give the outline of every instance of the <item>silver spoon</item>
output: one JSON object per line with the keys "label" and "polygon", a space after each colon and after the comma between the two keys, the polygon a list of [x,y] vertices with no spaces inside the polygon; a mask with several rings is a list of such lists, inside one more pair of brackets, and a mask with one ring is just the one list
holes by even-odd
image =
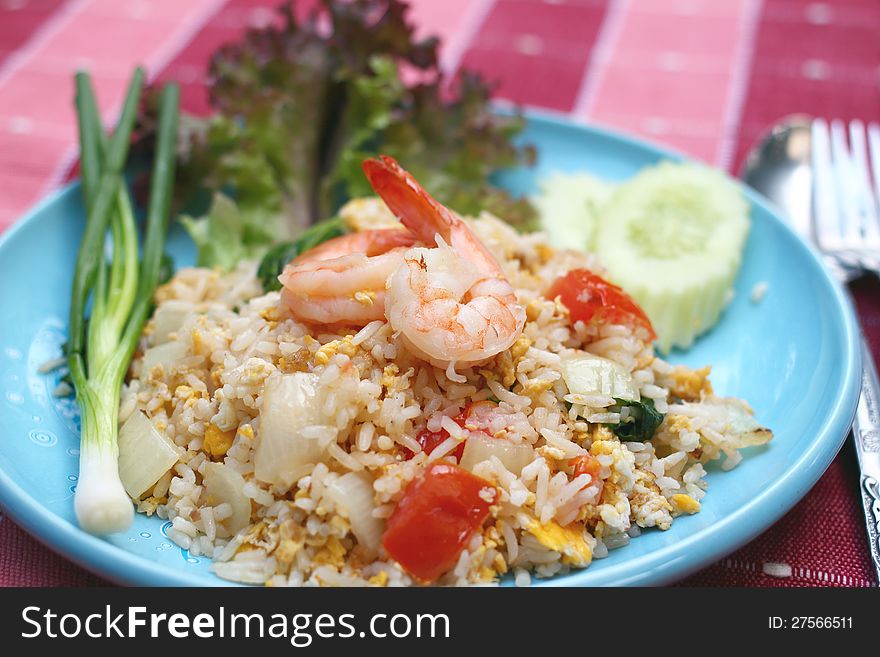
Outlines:
{"label": "silver spoon", "polygon": [[[781,210],[798,233],[817,244],[812,219],[812,201],[815,172],[812,163],[812,135],[810,118],[795,115],[775,125],[759,144],[748,154],[741,176],[744,181],[765,196]],[[860,495],[862,499],[873,564],[880,579],[880,416],[880,387],[870,350],[862,339],[862,388],[852,430],[860,467]],[[826,259],[832,272],[845,282],[858,273],[851,267],[842,266],[839,261]]]}
{"label": "silver spoon", "polygon": [[812,238],[812,199],[813,171],[811,157],[811,122],[808,116],[794,115],[775,125],[747,156],[740,177],[749,185],[777,205],[786,215],[799,234]]}

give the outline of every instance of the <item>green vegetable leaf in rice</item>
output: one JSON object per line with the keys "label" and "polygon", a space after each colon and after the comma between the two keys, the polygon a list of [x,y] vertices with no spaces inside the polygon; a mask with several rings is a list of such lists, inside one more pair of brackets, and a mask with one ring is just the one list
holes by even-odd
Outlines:
{"label": "green vegetable leaf in rice", "polygon": [[634,401],[619,399],[615,399],[616,405],[612,410],[618,409],[621,414],[621,420],[618,424],[608,425],[621,440],[643,442],[652,438],[655,432],[662,422],[665,415],[656,410],[653,400],[644,397],[641,401]]}

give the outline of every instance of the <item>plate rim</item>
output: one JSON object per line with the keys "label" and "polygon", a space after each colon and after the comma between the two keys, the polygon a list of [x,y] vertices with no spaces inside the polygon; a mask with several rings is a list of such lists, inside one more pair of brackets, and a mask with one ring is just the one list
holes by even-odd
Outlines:
{"label": "plate rim", "polygon": [[[678,580],[731,553],[767,529],[786,513],[812,488],[834,459],[847,436],[857,405],[861,375],[860,329],[853,306],[840,283],[829,274],[815,248],[804,240],[784,221],[778,208],[746,185],[724,172],[753,205],[761,209],[795,241],[820,273],[842,321],[845,350],[841,364],[847,385],[808,445],[780,476],[739,509],[690,534],[674,544],[598,570],[586,569],[547,579],[533,579],[533,585],[544,586],[660,585]],[[0,506],[13,521],[54,552],[97,575],[123,585],[158,586],[220,586],[237,584],[191,572],[169,569],[85,532],[44,506],[22,489],[5,470],[0,469]],[[544,109],[524,108],[521,113],[527,123],[583,131],[648,153],[654,157],[692,162],[697,160],[673,148],[599,124],[585,124],[562,112]],[[78,190],[80,182],[74,181],[42,198],[0,235],[0,253],[12,239],[48,207]],[[507,114],[512,111],[509,105],[493,103],[497,112]],[[691,549],[699,541],[700,549],[695,552]]]}

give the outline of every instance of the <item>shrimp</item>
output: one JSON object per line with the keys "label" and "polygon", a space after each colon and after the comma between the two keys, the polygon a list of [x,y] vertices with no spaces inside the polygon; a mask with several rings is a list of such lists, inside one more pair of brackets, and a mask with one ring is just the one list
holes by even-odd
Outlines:
{"label": "shrimp", "polygon": [[371,186],[403,224],[425,247],[412,248],[405,253],[402,265],[395,268],[388,279],[385,298],[385,315],[393,328],[398,331],[411,352],[435,365],[455,369],[456,365],[471,365],[479,363],[510,347],[521,333],[525,322],[525,310],[517,301],[514,289],[504,275],[498,262],[460,217],[431,197],[392,157],[364,160],[363,167]]}
{"label": "shrimp", "polygon": [[378,229],[345,235],[330,240],[302,254],[290,262],[279,277],[283,287],[281,295],[282,302],[294,317],[302,321],[320,324],[364,325],[372,321],[385,318],[385,284],[392,272],[401,265],[406,249],[415,243],[416,237],[406,228]]}

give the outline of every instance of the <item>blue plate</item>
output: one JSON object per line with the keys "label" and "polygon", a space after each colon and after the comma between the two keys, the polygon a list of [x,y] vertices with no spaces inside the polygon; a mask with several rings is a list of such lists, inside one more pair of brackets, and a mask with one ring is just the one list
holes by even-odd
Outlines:
{"label": "blue plate", "polygon": [[[847,433],[856,406],[860,369],[857,326],[851,306],[838,284],[827,275],[814,251],[793,234],[773,209],[748,189],[742,190],[751,205],[753,223],[734,297],[718,325],[686,352],[672,354],[671,361],[692,365],[713,364],[713,382],[718,393],[747,398],[760,420],[777,434],[769,446],[747,449],[744,461],[729,474],[710,468],[709,493],[699,514],[679,518],[668,532],[650,531],[584,570],[539,583],[553,585],[641,585],[669,583],[724,556],[762,532],[789,509],[812,487],[833,459]],[[138,515],[129,532],[104,539],[85,534],[75,523],[73,501],[78,465],[78,421],[74,402],[51,396],[58,377],[38,374],[40,364],[59,355],[65,332],[71,277],[84,218],[76,184],[48,198],[3,236],[0,246],[0,303],[5,321],[0,324],[0,417],[3,427],[0,449],[0,503],[12,518],[46,545],[82,566],[116,582],[143,585],[216,585],[225,583],[212,575],[208,559],[188,555],[165,536],[166,522]],[[662,159],[682,159],[678,155],[640,141],[544,114],[529,113],[524,140],[536,145],[541,156],[536,169],[503,175],[500,182],[516,192],[534,192],[536,180],[556,171],[585,171],[619,181]],[[169,243],[179,265],[192,263],[194,248],[182,232],[173,230]],[[767,295],[758,305],[750,302],[750,292],[757,282],[768,283]]]}

